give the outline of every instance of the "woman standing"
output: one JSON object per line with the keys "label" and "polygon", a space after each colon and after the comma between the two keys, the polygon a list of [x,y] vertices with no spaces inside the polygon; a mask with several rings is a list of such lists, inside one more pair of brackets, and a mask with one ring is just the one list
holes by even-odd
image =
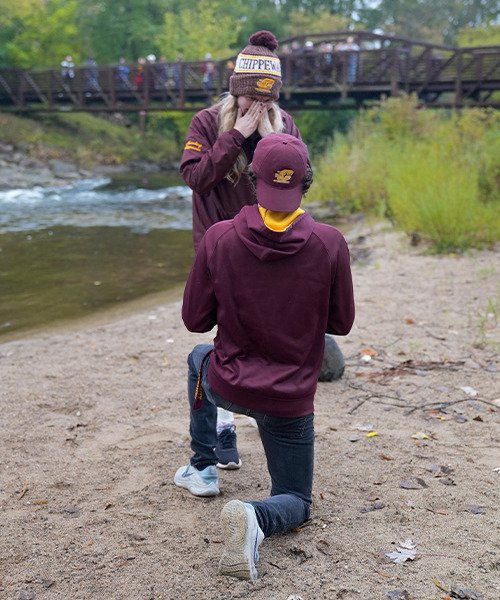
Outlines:
{"label": "woman standing", "polygon": [[233,73],[229,80],[229,92],[216,104],[197,113],[192,120],[188,130],[180,168],[181,173],[188,186],[193,190],[193,234],[195,250],[206,230],[216,222],[233,218],[243,206],[256,203],[255,193],[248,177],[247,168],[251,162],[257,142],[271,132],[283,132],[301,138],[291,116],[281,109],[277,103],[281,86],[281,71],[279,59],[275,53],[278,43],[274,35],[267,31],[259,31],[250,37],[250,44],[238,55]]}

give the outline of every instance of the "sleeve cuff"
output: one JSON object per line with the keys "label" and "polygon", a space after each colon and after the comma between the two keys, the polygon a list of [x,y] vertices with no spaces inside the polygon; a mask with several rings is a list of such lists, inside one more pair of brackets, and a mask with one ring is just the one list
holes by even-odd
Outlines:
{"label": "sleeve cuff", "polygon": [[235,139],[240,145],[244,145],[243,144],[246,138],[244,136],[241,132],[233,128],[234,129],[229,130],[229,132]]}

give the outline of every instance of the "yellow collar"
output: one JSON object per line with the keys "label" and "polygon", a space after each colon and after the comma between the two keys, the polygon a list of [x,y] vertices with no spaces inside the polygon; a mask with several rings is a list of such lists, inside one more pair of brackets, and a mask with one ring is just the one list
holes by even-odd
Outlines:
{"label": "yellow collar", "polygon": [[305,212],[303,209],[299,208],[292,212],[278,212],[269,210],[259,205],[259,211],[267,228],[268,228],[274,231],[285,231],[292,223],[296,218]]}

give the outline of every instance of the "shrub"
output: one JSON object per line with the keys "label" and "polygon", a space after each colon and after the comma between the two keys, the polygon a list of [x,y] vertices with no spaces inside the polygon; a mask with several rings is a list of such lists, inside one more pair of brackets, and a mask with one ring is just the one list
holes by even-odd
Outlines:
{"label": "shrub", "polygon": [[400,160],[393,164],[388,182],[388,202],[395,224],[407,232],[419,232],[427,237],[436,251],[443,252],[480,246],[494,241],[499,235],[499,214],[494,205],[487,205],[479,200],[479,191],[478,178],[470,171],[470,167],[461,160],[452,160],[449,154],[436,143],[431,148],[426,144],[418,144],[411,148],[411,160]]}
{"label": "shrub", "polygon": [[390,98],[376,108],[365,111],[357,117],[347,136],[337,138],[315,164],[315,180],[309,198],[334,202],[342,213],[361,211],[375,215],[390,214],[396,225],[409,232],[416,232],[429,239],[437,250],[442,251],[486,244],[499,239],[500,163],[500,116],[495,111],[480,109],[465,109],[459,113],[418,109],[415,97]]}

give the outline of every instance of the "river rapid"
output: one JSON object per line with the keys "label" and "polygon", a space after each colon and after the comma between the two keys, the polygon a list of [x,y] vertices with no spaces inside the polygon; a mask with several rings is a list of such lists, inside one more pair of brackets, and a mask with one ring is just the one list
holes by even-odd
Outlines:
{"label": "river rapid", "polygon": [[100,309],[123,304],[135,299],[176,286],[185,281],[193,256],[191,236],[191,193],[176,173],[158,175],[147,180],[137,174],[120,174],[113,178],[101,177],[76,180],[61,186],[0,190],[0,339],[10,333],[25,331],[59,321],[88,315]]}

